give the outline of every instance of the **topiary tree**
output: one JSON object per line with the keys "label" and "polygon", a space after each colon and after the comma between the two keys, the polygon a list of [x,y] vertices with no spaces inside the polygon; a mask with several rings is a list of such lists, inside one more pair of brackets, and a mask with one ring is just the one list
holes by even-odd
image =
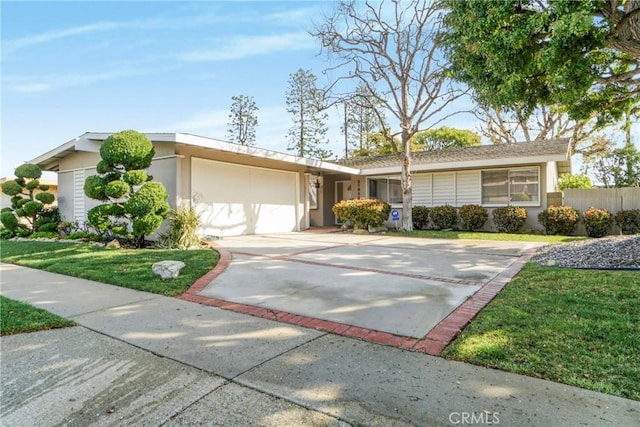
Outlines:
{"label": "topiary tree", "polygon": [[[14,173],[17,179],[5,181],[2,185],[2,193],[11,196],[11,208],[5,208],[0,215],[0,221],[10,231],[15,232],[22,228],[28,228],[31,232],[55,230],[59,217],[48,215],[48,206],[54,202],[55,196],[49,192],[49,186],[40,183],[39,179],[43,173],[37,165],[27,163],[16,168]],[[25,218],[27,226],[20,222],[19,218]]]}
{"label": "topiary tree", "polygon": [[168,193],[161,183],[151,182],[152,178],[143,170],[148,168],[155,153],[153,145],[145,135],[132,130],[127,130],[112,135],[105,140],[100,149],[101,161],[96,165],[97,175],[89,176],[85,181],[84,190],[87,197],[105,202],[88,211],[88,222],[98,230],[106,234],[128,237],[133,236],[137,247],[142,247],[146,236],[157,230],[169,214]]}

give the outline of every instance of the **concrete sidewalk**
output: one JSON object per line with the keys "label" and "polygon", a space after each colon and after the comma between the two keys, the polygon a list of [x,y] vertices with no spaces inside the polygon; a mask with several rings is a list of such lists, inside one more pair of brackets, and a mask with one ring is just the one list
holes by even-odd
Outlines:
{"label": "concrete sidewalk", "polygon": [[76,321],[80,327],[0,338],[2,387],[1,425],[19,425],[214,425],[430,425],[487,424],[549,426],[580,425],[636,426],[640,415],[640,402],[633,401],[550,382],[450,361],[420,353],[380,345],[192,303],[1,263],[1,295],[38,306]]}

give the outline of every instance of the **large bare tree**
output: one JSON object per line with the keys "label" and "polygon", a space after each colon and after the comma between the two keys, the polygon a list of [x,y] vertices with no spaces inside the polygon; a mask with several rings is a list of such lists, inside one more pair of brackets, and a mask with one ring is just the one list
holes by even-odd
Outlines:
{"label": "large bare tree", "polygon": [[410,147],[411,139],[426,122],[432,126],[444,119],[443,109],[462,94],[450,86],[446,73],[447,64],[444,59],[437,40],[441,24],[440,13],[434,2],[429,0],[381,1],[377,0],[357,1],[340,1],[332,13],[313,29],[311,34],[320,40],[324,52],[338,64],[325,71],[335,78],[332,90],[339,93],[340,83],[345,80],[355,80],[361,82],[376,99],[380,106],[398,121],[400,130],[394,135],[381,123],[388,139],[392,142],[394,136],[399,135],[401,143],[401,183],[403,195],[402,227],[406,230],[412,230],[412,192],[411,169],[412,155]]}

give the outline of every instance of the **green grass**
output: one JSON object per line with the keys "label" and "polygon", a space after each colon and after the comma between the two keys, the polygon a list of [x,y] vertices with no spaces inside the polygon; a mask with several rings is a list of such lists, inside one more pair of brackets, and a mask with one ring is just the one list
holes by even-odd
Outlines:
{"label": "green grass", "polygon": [[578,270],[542,267],[529,263],[512,281],[461,333],[443,352],[443,357],[541,378],[640,401],[640,290],[640,272]]}
{"label": "green grass", "polygon": [[[1,241],[0,259],[5,262],[124,287],[169,296],[178,295],[186,291],[196,280],[214,267],[218,260],[218,253],[210,249],[186,250],[128,249],[111,250],[89,244],[50,242],[6,241]],[[152,272],[151,267],[156,261],[169,260],[183,261],[186,265],[177,278],[164,280]]]}
{"label": "green grass", "polygon": [[76,325],[73,321],[65,319],[39,308],[34,307],[28,304],[0,296],[0,335],[8,335],[67,327]]}
{"label": "green grass", "polygon": [[407,231],[389,232],[387,235],[411,237],[432,238],[455,239],[487,240],[508,241],[516,241],[539,242],[555,244],[556,243],[565,243],[574,241],[587,239],[587,237],[581,236],[565,236],[551,235],[529,234],[504,233],[484,232],[472,232],[448,230],[415,230],[413,231]]}

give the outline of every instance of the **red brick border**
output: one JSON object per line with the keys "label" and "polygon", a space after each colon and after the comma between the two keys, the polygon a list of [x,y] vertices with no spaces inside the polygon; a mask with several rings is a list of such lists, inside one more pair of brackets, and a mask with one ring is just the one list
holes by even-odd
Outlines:
{"label": "red brick border", "polygon": [[[521,269],[528,260],[535,254],[536,248],[529,249],[506,269],[484,285],[437,325],[423,338],[409,337],[390,333],[292,313],[198,295],[205,287],[229,266],[232,256],[229,250],[214,243],[208,242],[209,246],[220,254],[220,259],[215,268],[200,278],[184,293],[176,298],[235,312],[304,327],[388,346],[439,356],[444,349],[471,320],[498,294]],[[425,278],[426,276],[398,273],[398,275],[409,277]],[[290,260],[312,264],[329,265],[310,261]],[[367,271],[378,271],[353,267],[348,269]],[[272,256],[258,255],[270,258],[287,258],[282,256]],[[460,283],[454,279],[449,282]],[[257,256],[256,254],[245,254]]]}

